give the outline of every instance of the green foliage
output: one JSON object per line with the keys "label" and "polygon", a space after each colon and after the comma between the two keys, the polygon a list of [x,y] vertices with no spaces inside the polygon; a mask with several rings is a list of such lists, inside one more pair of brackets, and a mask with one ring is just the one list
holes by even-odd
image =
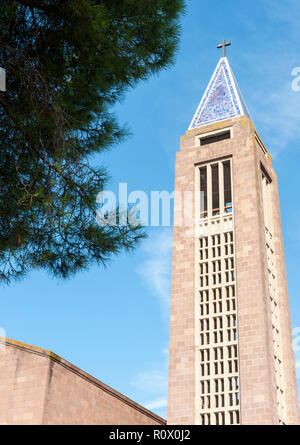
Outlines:
{"label": "green foliage", "polygon": [[92,168],[90,159],[92,154],[101,152],[122,141],[128,132],[121,127],[111,112],[112,105],[138,82],[171,65],[178,42],[180,15],[183,11],[183,0],[0,0],[0,66],[7,70],[7,91],[0,94],[0,280],[6,282],[21,277],[33,268],[45,269],[53,275],[65,278],[94,262],[106,264],[109,258],[123,249],[132,249],[144,234],[140,227],[99,227],[96,222],[96,196],[104,187],[109,176],[103,168]]}

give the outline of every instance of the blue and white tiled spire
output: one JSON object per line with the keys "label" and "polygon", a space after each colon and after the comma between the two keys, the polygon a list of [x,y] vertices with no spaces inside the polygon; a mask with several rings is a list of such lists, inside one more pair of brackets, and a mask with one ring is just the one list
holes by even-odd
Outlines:
{"label": "blue and white tiled spire", "polygon": [[188,129],[192,129],[227,119],[245,115],[250,117],[249,113],[233,73],[226,57],[222,57],[219,62],[212,77],[201,101],[190,125]]}

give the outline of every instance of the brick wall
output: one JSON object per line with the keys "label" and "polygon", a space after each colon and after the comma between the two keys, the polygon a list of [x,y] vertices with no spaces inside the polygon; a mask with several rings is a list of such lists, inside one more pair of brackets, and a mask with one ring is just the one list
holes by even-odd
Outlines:
{"label": "brick wall", "polygon": [[[165,423],[163,419],[139,405],[73,365],[49,351],[10,340],[5,340],[5,349],[0,348],[0,424],[87,424],[110,425],[161,425]],[[2,347],[4,342],[0,340]]]}
{"label": "brick wall", "polygon": [[[181,139],[181,147],[176,159],[175,192],[195,191],[195,166],[225,157],[232,157],[233,175],[234,222],[235,226],[238,315],[238,327],[240,370],[241,420],[242,424],[278,424],[276,385],[273,355],[272,330],[263,211],[260,162],[262,163],[274,183],[273,211],[279,299],[281,310],[281,325],[287,400],[288,423],[297,423],[298,402],[294,360],[291,341],[291,329],[278,194],[276,175],[272,167],[271,158],[263,153],[262,149],[256,141],[254,127],[251,121],[244,116],[187,131]],[[195,366],[195,303],[194,282],[195,242],[193,237],[187,236],[186,227],[174,227],[173,248],[169,375],[168,404],[168,424],[195,424]],[[195,137],[200,134],[215,131],[225,127],[233,127],[233,138],[204,146],[196,146]],[[177,215],[175,210],[175,225]]]}

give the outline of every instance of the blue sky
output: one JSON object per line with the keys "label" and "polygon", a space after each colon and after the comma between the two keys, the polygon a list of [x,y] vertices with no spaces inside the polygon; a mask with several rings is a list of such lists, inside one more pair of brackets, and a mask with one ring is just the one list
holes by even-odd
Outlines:
{"label": "blue sky", "polygon": [[[300,187],[298,169],[300,158],[300,93],[292,90],[292,69],[300,65],[299,45],[300,23],[300,5],[298,1],[241,0],[187,0],[187,13],[182,21],[182,38],[175,66],[130,91],[124,101],[115,110],[121,122],[128,122],[133,134],[130,139],[107,154],[95,157],[94,163],[108,166],[112,179],[111,188],[115,190],[119,182],[127,182],[129,191],[174,190],[175,153],[179,150],[179,138],[186,131],[221,54],[216,46],[225,38],[233,43],[228,52],[229,60],[257,129],[274,158],[274,167],[278,174],[293,328],[300,326],[300,311],[298,278],[300,266],[300,205],[297,194]],[[8,337],[51,350],[118,390],[161,415],[166,416],[167,375],[171,257],[172,245],[171,228],[150,228],[148,239],[132,254],[119,256],[105,269],[93,268],[69,281],[57,282],[43,273],[35,272],[22,282],[0,288],[0,324],[5,330]],[[300,378],[300,346],[295,356]]]}

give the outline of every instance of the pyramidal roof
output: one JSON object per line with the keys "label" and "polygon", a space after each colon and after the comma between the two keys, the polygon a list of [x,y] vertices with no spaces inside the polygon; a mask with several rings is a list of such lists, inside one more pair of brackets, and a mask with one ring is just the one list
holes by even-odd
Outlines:
{"label": "pyramidal roof", "polygon": [[244,115],[250,117],[249,113],[237,83],[227,58],[223,56],[219,61],[207,88],[189,127],[191,129],[199,127],[216,122]]}

